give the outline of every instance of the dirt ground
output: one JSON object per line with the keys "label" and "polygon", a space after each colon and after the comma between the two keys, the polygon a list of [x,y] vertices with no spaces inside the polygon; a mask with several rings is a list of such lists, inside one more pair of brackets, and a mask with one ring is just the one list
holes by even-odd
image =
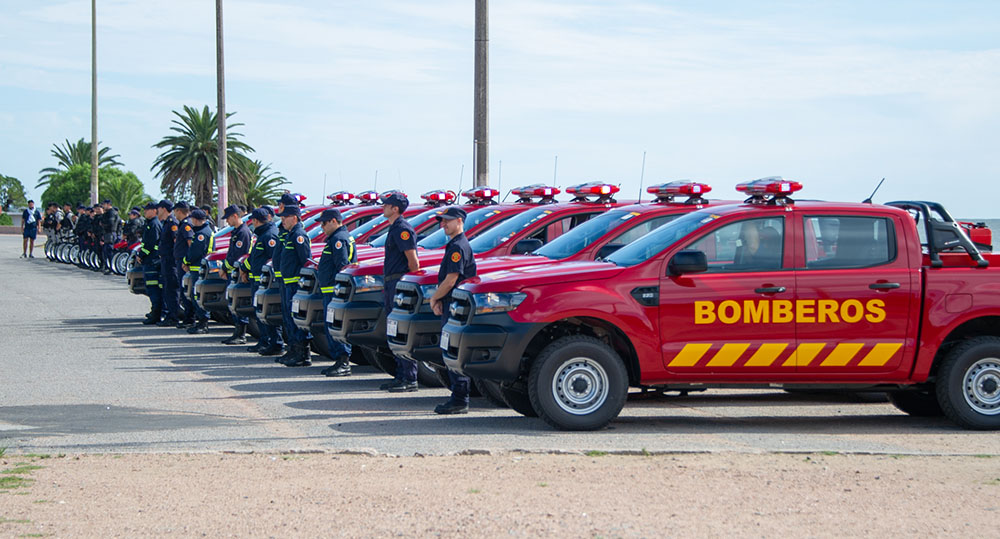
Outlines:
{"label": "dirt ground", "polygon": [[506,453],[433,457],[398,457],[332,454],[144,454],[57,456],[5,455],[0,462],[0,537],[251,536],[255,537],[488,536],[632,537],[713,536],[996,536],[1000,502],[1000,463],[996,457],[932,457],[823,454],[779,454],[567,455]]}

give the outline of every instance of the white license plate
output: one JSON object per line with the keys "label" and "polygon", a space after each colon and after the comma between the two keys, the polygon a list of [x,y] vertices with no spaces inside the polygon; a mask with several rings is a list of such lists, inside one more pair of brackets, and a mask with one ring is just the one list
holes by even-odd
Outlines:
{"label": "white license plate", "polygon": [[258,306],[258,296],[256,295],[254,295],[252,301],[252,303],[254,307]]}
{"label": "white license plate", "polygon": [[292,305],[292,312],[298,312],[299,310],[299,304],[300,304],[299,300],[293,300]]}
{"label": "white license plate", "polygon": [[397,336],[398,328],[398,321],[389,319],[387,321],[387,325],[386,332],[388,336],[393,337]]}
{"label": "white license plate", "polygon": [[442,332],[440,340],[440,349],[447,351],[449,346],[450,340],[450,334],[446,332]]}

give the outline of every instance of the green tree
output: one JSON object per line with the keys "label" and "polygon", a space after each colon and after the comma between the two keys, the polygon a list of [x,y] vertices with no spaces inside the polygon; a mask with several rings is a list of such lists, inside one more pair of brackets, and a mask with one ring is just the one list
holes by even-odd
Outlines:
{"label": "green tree", "polygon": [[0,174],[0,206],[6,211],[15,206],[25,206],[27,203],[24,187],[18,179]]}
{"label": "green tree", "polygon": [[[156,159],[152,168],[161,179],[161,189],[169,198],[175,198],[180,194],[189,193],[193,195],[196,205],[213,204],[217,190],[218,143],[217,138],[217,115],[206,105],[201,111],[184,105],[184,114],[173,111],[177,118],[170,129],[177,134],[165,137],[153,147],[165,150]],[[251,177],[252,161],[246,157],[246,153],[254,152],[253,148],[239,139],[243,135],[231,129],[244,124],[227,124],[227,183],[230,202],[243,203]],[[236,113],[227,113],[227,119]]]}
{"label": "green tree", "polygon": [[[127,212],[130,207],[149,201],[151,197],[144,192],[143,184],[134,173],[113,167],[103,167],[99,173],[99,199],[111,199],[113,205],[123,212]],[[68,170],[54,174],[48,186],[41,197],[43,207],[50,202],[76,204],[89,199],[90,193],[90,164],[79,164],[71,166]]]}
{"label": "green tree", "polygon": [[[58,163],[57,167],[50,167],[40,170],[41,177],[35,188],[41,188],[48,185],[53,174],[67,170],[74,165],[91,164],[91,144],[82,138],[72,145],[67,139],[62,147],[53,144],[52,156],[56,158]],[[109,147],[101,147],[98,153],[98,163],[99,169],[108,166],[124,166],[117,159],[120,155],[110,155]]]}
{"label": "green tree", "polygon": [[263,165],[260,160],[253,161],[249,185],[245,195],[245,204],[250,208],[256,208],[268,204],[275,204],[284,191],[283,186],[289,183],[286,178],[275,171],[270,171],[270,165]]}

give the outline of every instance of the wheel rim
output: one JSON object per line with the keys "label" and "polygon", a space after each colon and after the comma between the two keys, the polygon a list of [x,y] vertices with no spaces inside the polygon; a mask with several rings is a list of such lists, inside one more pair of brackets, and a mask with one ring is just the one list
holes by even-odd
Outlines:
{"label": "wheel rim", "polygon": [[967,370],[963,379],[963,394],[968,405],[977,412],[984,415],[1000,415],[1000,359],[994,358],[985,358],[976,362]]}
{"label": "wheel rim", "polygon": [[564,362],[557,370],[552,383],[552,393],[556,402],[562,410],[574,415],[587,415],[598,409],[606,402],[609,391],[608,375],[601,365],[591,359],[583,357],[577,357]]}

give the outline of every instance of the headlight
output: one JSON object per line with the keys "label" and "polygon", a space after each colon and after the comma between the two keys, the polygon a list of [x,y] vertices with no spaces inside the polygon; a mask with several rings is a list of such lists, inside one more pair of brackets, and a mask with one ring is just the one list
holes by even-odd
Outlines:
{"label": "headlight", "polygon": [[437,290],[438,286],[439,285],[434,284],[430,285],[421,285],[420,290],[422,297],[422,303],[429,304],[431,298]]}
{"label": "headlight", "polygon": [[516,292],[514,293],[485,293],[473,295],[474,315],[512,311],[526,298],[526,293]]}
{"label": "headlight", "polygon": [[384,281],[382,276],[376,275],[364,275],[362,276],[353,276],[353,285],[356,293],[380,291],[384,289]]}

